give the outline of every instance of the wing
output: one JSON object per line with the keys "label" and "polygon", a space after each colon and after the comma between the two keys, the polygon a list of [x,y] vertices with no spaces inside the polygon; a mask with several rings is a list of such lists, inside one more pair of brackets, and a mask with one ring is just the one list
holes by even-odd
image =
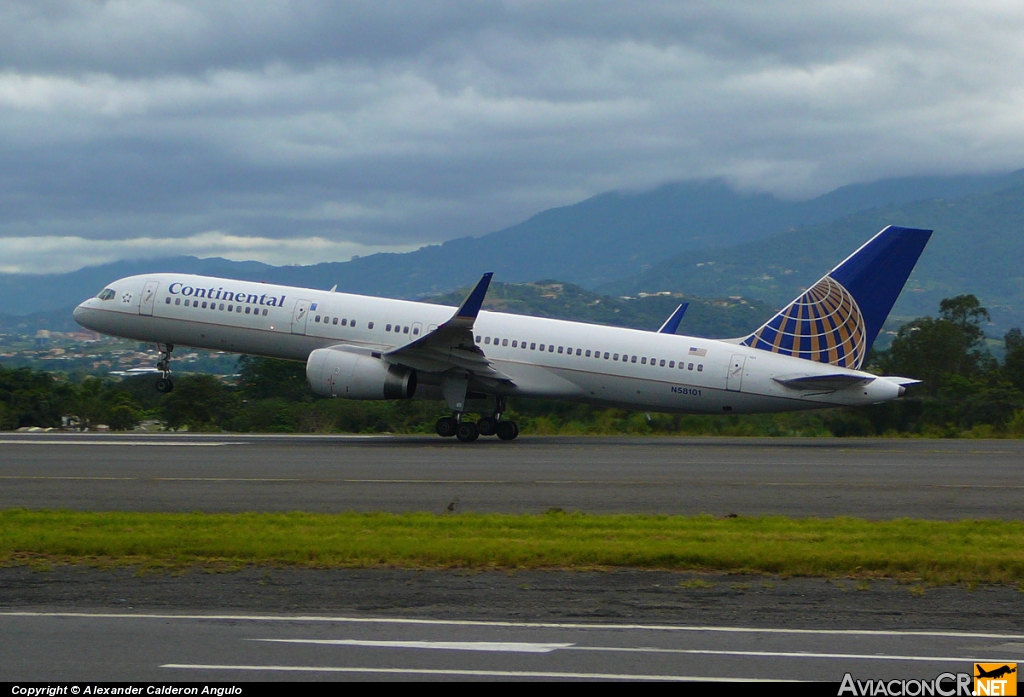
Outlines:
{"label": "wing", "polygon": [[433,331],[410,343],[382,354],[388,362],[405,366],[420,371],[440,374],[453,369],[466,371],[476,378],[488,381],[512,383],[510,378],[494,368],[483,352],[474,341],[473,328],[493,274],[489,271],[481,279],[452,317]]}

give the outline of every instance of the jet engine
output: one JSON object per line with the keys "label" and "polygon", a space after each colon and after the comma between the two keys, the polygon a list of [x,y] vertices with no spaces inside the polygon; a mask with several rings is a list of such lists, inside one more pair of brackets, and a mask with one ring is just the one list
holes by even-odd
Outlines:
{"label": "jet engine", "polygon": [[389,364],[375,357],[335,349],[316,349],[308,357],[306,373],[309,386],[318,394],[357,400],[406,399],[414,397],[417,384],[417,377],[414,371]]}

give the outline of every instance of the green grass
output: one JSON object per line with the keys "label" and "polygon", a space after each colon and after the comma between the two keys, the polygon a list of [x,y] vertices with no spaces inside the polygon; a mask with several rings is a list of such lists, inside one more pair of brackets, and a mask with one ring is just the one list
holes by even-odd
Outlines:
{"label": "green grass", "polygon": [[1024,583],[1024,522],[988,520],[947,522],[915,520],[867,521],[856,519],[733,518],[549,513],[544,515],[459,515],[360,513],[316,514],[97,513],[17,510],[0,511],[0,564],[83,564],[173,568],[263,565],[317,568],[392,566],[410,568],[521,569],[559,568],[578,569],[615,568],[688,570],[814,576],[889,577],[939,582]]}

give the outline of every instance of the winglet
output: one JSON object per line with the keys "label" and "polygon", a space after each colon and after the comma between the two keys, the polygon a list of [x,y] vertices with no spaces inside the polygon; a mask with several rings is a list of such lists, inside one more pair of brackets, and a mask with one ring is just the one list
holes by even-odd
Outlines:
{"label": "winglet", "polygon": [[482,277],[474,289],[466,298],[455,314],[455,318],[475,320],[480,310],[494,272],[487,272]]}
{"label": "winglet", "polygon": [[688,307],[688,302],[680,304],[666,320],[660,328],[657,333],[675,334]]}

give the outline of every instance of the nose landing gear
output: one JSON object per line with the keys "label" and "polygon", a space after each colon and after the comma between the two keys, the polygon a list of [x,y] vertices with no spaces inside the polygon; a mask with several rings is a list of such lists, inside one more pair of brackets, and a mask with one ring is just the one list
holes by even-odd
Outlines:
{"label": "nose landing gear", "polygon": [[162,353],[162,357],[156,366],[162,375],[155,384],[155,389],[159,392],[163,394],[171,392],[174,386],[170,376],[170,362],[173,345],[169,344],[158,344],[158,348]]}

